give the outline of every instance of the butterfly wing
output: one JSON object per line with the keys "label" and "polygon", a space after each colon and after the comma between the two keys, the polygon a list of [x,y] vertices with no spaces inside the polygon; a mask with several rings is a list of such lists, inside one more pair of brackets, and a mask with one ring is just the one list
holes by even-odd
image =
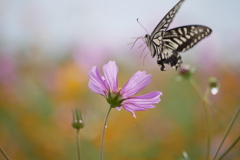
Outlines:
{"label": "butterfly wing", "polygon": [[189,49],[191,48],[204,38],[209,35],[211,34],[212,30],[209,28],[204,26],[198,25],[191,25],[187,26],[184,26],[171,29],[166,31],[163,38],[164,46],[163,51],[158,57],[157,63],[162,66],[160,70],[165,70],[165,68],[164,64],[169,64],[177,69],[181,64],[182,63],[181,58],[181,56],[177,53],[180,52],[184,52]]}
{"label": "butterfly wing", "polygon": [[187,26],[183,26],[171,29],[166,31],[164,37],[163,36],[164,46],[178,52],[184,52],[196,45],[198,42],[207,36],[211,34],[212,30],[209,28],[204,26],[198,25],[191,25]]}
{"label": "butterfly wing", "polygon": [[183,2],[185,0],[180,0],[164,17],[158,24],[153,31],[151,35],[146,34],[145,36],[146,40],[146,43],[150,51],[152,57],[155,57],[155,55],[160,55],[163,51],[163,37],[165,33],[165,32],[169,26],[178,10]]}
{"label": "butterfly wing", "polygon": [[165,47],[164,45],[164,49],[162,53],[158,55],[158,57],[157,62],[160,67],[161,65],[161,70],[164,71],[166,70],[164,64],[168,64],[172,67],[176,69],[180,66],[182,62],[181,57],[176,50],[174,50],[171,48]]}
{"label": "butterfly wing", "polygon": [[151,35],[154,38],[158,37],[158,35],[159,31],[164,32],[166,31],[173,19],[175,15],[180,7],[184,0],[181,0],[170,10],[158,24],[153,31]]}

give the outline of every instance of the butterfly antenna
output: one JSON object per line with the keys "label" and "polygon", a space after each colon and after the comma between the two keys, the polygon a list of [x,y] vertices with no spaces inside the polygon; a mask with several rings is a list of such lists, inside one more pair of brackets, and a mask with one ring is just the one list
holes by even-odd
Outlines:
{"label": "butterfly antenna", "polygon": [[138,18],[137,17],[137,22],[142,26],[147,33],[148,33],[148,32],[144,26],[139,22]]}

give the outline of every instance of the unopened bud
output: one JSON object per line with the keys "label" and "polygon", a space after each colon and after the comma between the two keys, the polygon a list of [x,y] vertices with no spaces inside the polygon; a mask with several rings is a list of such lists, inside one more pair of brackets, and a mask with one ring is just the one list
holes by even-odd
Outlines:
{"label": "unopened bud", "polygon": [[76,129],[80,129],[84,127],[84,124],[81,112],[78,108],[76,108],[72,110],[73,119],[72,122],[72,127]]}
{"label": "unopened bud", "polygon": [[186,64],[184,65],[182,65],[179,70],[179,74],[184,78],[190,78],[194,72],[195,70],[195,69],[190,67],[190,65]]}
{"label": "unopened bud", "polygon": [[209,80],[209,86],[212,94],[215,95],[218,93],[220,86],[217,78],[214,77],[210,77]]}

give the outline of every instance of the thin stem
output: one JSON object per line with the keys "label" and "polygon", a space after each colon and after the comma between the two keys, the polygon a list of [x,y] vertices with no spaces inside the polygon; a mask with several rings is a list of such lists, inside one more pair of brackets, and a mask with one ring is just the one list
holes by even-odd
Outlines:
{"label": "thin stem", "polygon": [[210,113],[207,102],[207,98],[210,91],[210,89],[208,88],[204,97],[204,99],[203,104],[206,116],[207,122],[208,133],[207,144],[207,151],[206,160],[210,159],[209,158],[211,146],[211,133],[212,129],[211,122],[211,118]]}
{"label": "thin stem", "polygon": [[78,160],[81,160],[80,151],[79,137],[78,134],[79,136],[79,129],[77,129],[76,132],[76,139],[77,143],[76,141],[77,145],[77,150],[78,156]]}
{"label": "thin stem", "polygon": [[195,81],[191,78],[188,79],[188,80],[197,93],[199,97],[201,100],[202,101],[204,101],[203,94],[203,93]]}
{"label": "thin stem", "polygon": [[7,160],[11,160],[10,159],[1,147],[0,146],[0,150],[1,152]]}
{"label": "thin stem", "polygon": [[206,116],[207,124],[207,147],[206,160],[210,160],[209,159],[211,144],[211,129],[212,131],[211,122],[211,118],[209,109],[207,103],[208,99],[208,95],[210,91],[209,88],[207,90],[204,96],[201,90],[195,81],[191,78],[188,79],[188,80],[195,90],[200,98],[203,104],[204,111]]}
{"label": "thin stem", "polygon": [[231,122],[223,138],[215,154],[213,160],[215,160],[224,142],[230,131],[232,127],[235,122],[235,120],[236,120],[238,115],[240,111],[240,107],[239,105],[238,109],[233,118],[231,121]]}
{"label": "thin stem", "polygon": [[105,118],[102,132],[102,136],[100,150],[100,155],[99,160],[102,160],[103,156],[104,141],[105,134],[107,126],[106,123],[107,125],[107,119],[108,121],[109,114],[112,108],[112,107],[111,105],[107,113]]}
{"label": "thin stem", "polygon": [[229,148],[222,154],[218,160],[220,160],[233,148],[237,143],[240,139],[240,135]]}

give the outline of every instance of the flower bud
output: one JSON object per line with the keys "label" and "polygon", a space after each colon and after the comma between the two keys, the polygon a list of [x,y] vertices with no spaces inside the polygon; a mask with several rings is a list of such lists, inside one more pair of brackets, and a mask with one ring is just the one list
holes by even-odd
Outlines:
{"label": "flower bud", "polygon": [[214,77],[210,77],[209,80],[209,86],[212,94],[215,95],[218,93],[220,86],[217,78]]}
{"label": "flower bud", "polygon": [[182,65],[179,70],[179,74],[184,78],[190,78],[194,72],[195,70],[195,69],[190,67],[190,65],[186,64],[184,65]]}
{"label": "flower bud", "polygon": [[81,112],[78,108],[76,108],[72,110],[73,119],[72,120],[72,127],[79,130],[80,129],[84,127],[84,124]]}

